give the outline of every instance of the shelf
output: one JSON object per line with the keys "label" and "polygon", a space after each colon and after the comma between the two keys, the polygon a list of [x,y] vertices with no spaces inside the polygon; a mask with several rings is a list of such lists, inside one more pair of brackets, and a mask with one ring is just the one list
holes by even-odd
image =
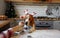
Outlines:
{"label": "shelf", "polygon": [[60,0],[52,0],[52,3],[60,3]]}
{"label": "shelf", "polygon": [[32,3],[30,2],[35,3],[33,2],[40,3],[60,3],[60,0],[48,0],[43,2],[40,0],[4,0],[10,2],[10,1],[15,2],[20,2],[27,3],[29,2]]}
{"label": "shelf", "polygon": [[38,18],[35,20],[42,21],[60,21],[60,18]]}
{"label": "shelf", "polygon": [[[35,20],[44,21],[60,21],[60,18],[34,18]],[[12,18],[16,20],[22,20],[19,18]]]}
{"label": "shelf", "polygon": [[40,0],[4,0],[10,2],[11,1],[17,3],[50,3],[51,1],[50,0],[46,1],[43,1],[43,2]]}

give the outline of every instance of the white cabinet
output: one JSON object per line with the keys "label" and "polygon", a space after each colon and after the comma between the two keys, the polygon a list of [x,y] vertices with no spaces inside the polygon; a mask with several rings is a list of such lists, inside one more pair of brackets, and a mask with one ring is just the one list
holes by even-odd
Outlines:
{"label": "white cabinet", "polygon": [[60,30],[60,21],[54,21],[54,25],[53,28],[56,29]]}
{"label": "white cabinet", "polygon": [[60,5],[59,7],[59,18],[60,16]]}

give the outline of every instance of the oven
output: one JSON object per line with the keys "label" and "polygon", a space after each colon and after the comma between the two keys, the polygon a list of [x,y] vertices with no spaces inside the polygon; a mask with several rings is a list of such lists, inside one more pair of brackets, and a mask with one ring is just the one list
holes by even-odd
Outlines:
{"label": "oven", "polygon": [[43,28],[47,28],[52,29],[53,27],[53,21],[35,21],[36,29]]}

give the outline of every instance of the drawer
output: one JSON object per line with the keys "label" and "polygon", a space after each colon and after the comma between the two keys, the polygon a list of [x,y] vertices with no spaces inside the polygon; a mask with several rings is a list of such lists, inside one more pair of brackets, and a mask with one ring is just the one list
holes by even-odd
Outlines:
{"label": "drawer", "polygon": [[45,27],[52,28],[53,28],[53,21],[35,21],[35,24],[37,28]]}

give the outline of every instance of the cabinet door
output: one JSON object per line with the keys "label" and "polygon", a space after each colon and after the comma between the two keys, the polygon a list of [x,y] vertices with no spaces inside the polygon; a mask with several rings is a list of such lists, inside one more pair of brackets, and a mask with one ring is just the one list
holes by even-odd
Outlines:
{"label": "cabinet door", "polygon": [[56,29],[60,30],[60,21],[54,21],[54,29]]}
{"label": "cabinet door", "polygon": [[53,21],[35,21],[35,24],[37,28],[40,27],[38,28],[42,27],[45,28],[46,27],[52,29],[53,27]]}
{"label": "cabinet door", "polygon": [[59,18],[60,16],[60,5],[59,7]]}

